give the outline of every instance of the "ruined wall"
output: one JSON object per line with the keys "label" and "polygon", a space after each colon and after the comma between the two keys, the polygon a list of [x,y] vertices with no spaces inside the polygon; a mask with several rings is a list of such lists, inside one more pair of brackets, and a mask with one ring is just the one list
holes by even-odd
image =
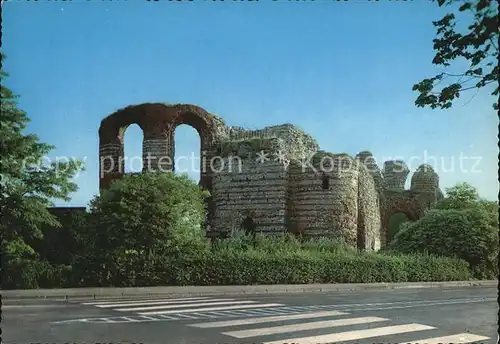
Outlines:
{"label": "ruined wall", "polygon": [[[256,224],[255,231],[261,233],[282,233],[288,230],[285,222],[287,206],[287,171],[281,163],[271,161],[260,164],[252,159],[243,160],[240,169],[235,162],[232,169],[227,168],[213,176],[213,196],[216,204],[214,225],[216,233],[230,233],[234,230],[242,229],[243,220],[249,215]],[[231,158],[225,158],[224,163],[229,166]]]}
{"label": "ruined wall", "polygon": [[[312,137],[293,125],[284,125],[268,127],[259,130],[245,130],[239,127],[227,127],[226,135],[217,145],[216,154],[224,159],[222,163],[227,167],[232,166],[231,170],[223,168],[213,176],[213,196],[216,204],[214,228],[216,232],[227,233],[242,228],[243,220],[248,216],[252,218],[256,225],[255,232],[272,234],[288,232],[289,224],[288,220],[289,196],[289,177],[288,168],[290,161],[297,160],[297,156],[309,154],[317,149],[318,145]],[[259,155],[262,151],[264,160],[259,160]]]}
{"label": "ruined wall", "polygon": [[[200,135],[200,145],[202,153],[208,158],[203,161],[209,162],[215,152],[215,145],[226,132],[224,122],[218,117],[197,106],[185,104],[178,104],[174,105],[159,103],[146,103],[141,105],[129,106],[115,112],[102,120],[99,130],[100,182],[100,188],[106,188],[112,181],[121,177],[124,172],[124,146],[123,137],[127,127],[133,124],[137,124],[143,132],[143,170],[152,170],[171,171],[174,154],[174,133],[177,126],[183,124],[191,125]],[[212,175],[210,169],[205,166],[201,166],[200,184],[210,190]]]}
{"label": "ruined wall", "polygon": [[405,185],[408,175],[410,171],[406,164],[400,160],[391,160],[389,161],[385,161],[384,164],[383,173],[384,185],[386,189],[403,191],[405,189]]}
{"label": "ruined wall", "polygon": [[323,154],[319,153],[312,162],[312,167],[296,164],[290,165],[290,191],[291,201],[290,222],[294,232],[299,233],[307,237],[323,236],[344,238],[350,245],[356,246],[357,236],[357,220],[358,170],[353,166],[354,160],[346,155]]}
{"label": "ruined wall", "polygon": [[[386,244],[387,228],[389,217],[396,212],[405,212],[411,221],[418,219],[426,209],[443,196],[439,188],[439,178],[430,166],[422,165],[412,177],[410,190],[403,190],[409,171],[403,161],[387,161],[381,173],[372,154],[367,151],[358,153],[355,160],[346,154],[333,154],[322,151],[314,138],[292,124],[275,125],[256,130],[249,130],[239,127],[227,127],[222,119],[197,106],[184,104],[173,105],[158,103],[148,103],[122,109],[102,120],[99,130],[100,187],[104,188],[123,174],[123,135],[127,127],[133,123],[138,124],[144,132],[143,151],[143,169],[169,171],[173,170],[175,129],[178,125],[185,124],[192,126],[200,135],[200,185],[211,192],[211,197],[207,200],[209,212],[208,227],[211,237],[228,234],[237,229],[242,229],[245,218],[251,218],[255,231],[270,234],[292,232],[308,237],[326,236],[343,238],[349,243],[362,249],[375,250]],[[264,153],[262,162],[257,160],[259,152]]]}
{"label": "ruined wall", "polygon": [[383,243],[384,246],[387,241],[387,233],[389,221],[391,216],[396,213],[405,213],[410,221],[415,221],[424,215],[425,211],[431,207],[444,196],[439,187],[439,177],[430,165],[422,165],[417,168],[412,177],[410,190],[405,190],[399,186],[404,185],[406,178],[401,177],[409,175],[404,171],[398,178],[398,187],[391,188],[387,187],[384,191],[384,196],[381,203],[381,218],[382,222],[381,226]]}
{"label": "ruined wall", "polygon": [[439,176],[433,169],[430,165],[422,164],[417,169],[414,173],[411,179],[411,185],[410,190],[417,194],[417,198],[422,205],[426,207],[429,207],[443,197],[441,190],[439,188]]}
{"label": "ruined wall", "polygon": [[381,231],[381,225],[380,202],[376,184],[368,169],[364,164],[359,162],[358,167],[359,172],[358,177],[358,220],[357,224],[358,238],[358,248],[365,250],[379,250],[382,244]]}
{"label": "ruined wall", "polygon": [[220,143],[222,154],[231,154],[235,155],[242,154],[242,150],[257,152],[262,150],[270,154],[271,160],[280,151],[288,161],[301,159],[315,153],[319,148],[317,141],[311,136],[296,126],[289,124],[282,124],[284,125],[271,126],[258,130],[246,130],[240,127],[227,127],[226,131],[227,135],[222,139]]}
{"label": "ruined wall", "polygon": [[375,185],[376,189],[381,196],[386,185],[385,184],[384,179],[382,173],[375,160],[371,152],[367,151],[362,151],[356,155],[356,160],[364,164],[367,170],[373,178]]}

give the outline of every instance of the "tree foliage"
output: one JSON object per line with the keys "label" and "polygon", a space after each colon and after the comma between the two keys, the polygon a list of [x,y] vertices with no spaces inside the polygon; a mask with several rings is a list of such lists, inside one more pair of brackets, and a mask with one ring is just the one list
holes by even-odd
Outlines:
{"label": "tree foliage", "polygon": [[435,208],[430,211],[418,221],[406,223],[390,244],[390,248],[404,253],[415,252],[427,252],[442,256],[455,256],[465,260],[469,263],[476,278],[495,278],[498,274],[498,255],[499,251],[498,236],[498,202],[494,202],[480,199],[475,188],[466,183],[461,183],[447,190],[447,197],[437,203]]}
{"label": "tree foliage", "polygon": [[[457,14],[461,14],[458,20],[455,13],[448,13],[440,20],[433,22],[437,36],[433,41],[433,47],[436,53],[432,61],[436,66],[450,67],[452,61],[465,60],[469,67],[463,72],[458,74],[445,72],[439,73],[433,77],[424,79],[413,86],[413,90],[419,92],[415,104],[419,107],[429,106],[433,108],[450,108],[454,100],[460,97],[462,92],[473,89],[478,90],[491,84],[497,85],[491,94],[498,99],[499,92],[498,41],[499,37],[498,14],[498,2],[487,0],[469,0],[462,2],[450,0],[438,0],[439,6],[459,6]],[[457,24],[462,24],[464,20],[471,20],[463,34]],[[494,102],[493,108],[498,110],[498,102]],[[445,81],[448,85],[438,89]],[[456,78],[453,82],[447,83],[450,78]]]}
{"label": "tree foliage", "polygon": [[205,216],[205,208],[204,199],[208,194],[185,175],[178,175],[171,173],[148,172],[139,174],[129,174],[118,180],[91,201],[88,229],[85,234],[88,253],[80,260],[81,265],[97,278],[94,283],[105,285],[122,278],[111,274],[98,276],[101,271],[121,273],[124,260],[136,259],[141,271],[134,271],[145,279],[145,275],[151,275],[163,262],[163,258],[191,245],[202,249],[207,244],[202,226]]}
{"label": "tree foliage", "polygon": [[[70,200],[69,194],[77,190],[77,184],[71,181],[75,174],[84,168],[82,162],[71,159],[65,162],[57,161],[43,165],[43,159],[54,147],[45,143],[41,143],[36,135],[24,132],[30,120],[25,112],[18,108],[18,96],[5,86],[5,80],[8,74],[1,70],[1,91],[0,138],[1,165],[0,184],[2,191],[0,197],[0,206],[2,217],[0,228],[2,235],[2,250],[4,254],[4,263],[10,259],[30,259],[36,257],[36,253],[30,245],[32,241],[44,237],[41,228],[46,225],[57,227],[60,225],[57,220],[48,210],[54,199]],[[2,60],[6,57],[2,53]]]}
{"label": "tree foliage", "polygon": [[435,208],[440,209],[452,209],[457,210],[466,209],[478,204],[479,201],[481,200],[477,191],[477,189],[470,184],[465,182],[456,184],[455,186],[446,189],[446,197],[435,205]]}

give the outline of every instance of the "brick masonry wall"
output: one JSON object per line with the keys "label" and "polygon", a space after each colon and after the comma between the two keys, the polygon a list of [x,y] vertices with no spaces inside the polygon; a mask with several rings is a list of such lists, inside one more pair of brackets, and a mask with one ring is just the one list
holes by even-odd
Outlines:
{"label": "brick masonry wall", "polygon": [[[290,222],[294,231],[307,237],[324,236],[343,238],[352,245],[356,246],[357,234],[357,216],[358,172],[355,168],[347,171],[330,170],[323,172],[317,168],[320,166],[306,167],[295,165],[290,165],[290,193],[291,201]],[[324,185],[324,178],[328,179],[328,185]]]}
{"label": "brick masonry wall", "polygon": [[367,250],[376,250],[380,249],[382,244],[381,233],[380,202],[374,179],[364,164],[360,163],[358,165],[359,174],[358,177],[358,247]]}
{"label": "brick masonry wall", "polygon": [[437,173],[433,170],[431,166],[423,164],[417,168],[413,175],[411,179],[411,185],[410,190],[414,192],[419,202],[423,206],[428,208],[442,197],[442,193],[439,187],[439,177]]}
{"label": "brick masonry wall", "polygon": [[173,150],[175,146],[171,144],[171,140],[167,137],[160,137],[156,138],[144,139],[142,148],[143,156],[143,170],[148,170],[152,171],[156,170],[165,171],[171,171],[173,166],[173,158],[170,157],[173,156]]}
{"label": "brick masonry wall", "polygon": [[402,161],[398,160],[392,160],[384,162],[383,176],[386,189],[402,190],[401,191],[405,189],[405,185],[408,175],[410,171],[406,164]]}
{"label": "brick masonry wall", "polygon": [[[227,168],[213,175],[213,195],[216,205],[214,222],[216,231],[229,233],[242,227],[243,221],[248,215],[255,221],[257,232],[268,233],[286,232],[287,228],[285,224],[287,199],[287,172],[283,165],[276,162],[256,163],[253,159],[242,160],[241,169],[233,164],[233,168],[231,171]],[[227,167],[230,163],[226,157],[225,162]]]}
{"label": "brick masonry wall", "polygon": [[[396,162],[386,162],[384,174],[379,169],[371,153],[367,151],[360,152],[355,160],[344,154],[336,155],[318,150],[319,146],[314,138],[292,124],[275,125],[256,130],[226,126],[222,119],[194,105],[183,104],[169,105],[158,103],[148,103],[122,109],[104,119],[99,129],[100,147],[100,189],[107,187],[112,180],[120,177],[123,172],[123,151],[122,136],[124,128],[133,123],[139,124],[144,133],[143,156],[145,166],[154,169],[170,170],[174,154],[174,135],[176,125],[189,124],[199,132],[201,144],[201,164],[200,185],[212,192],[208,201],[209,235],[227,233],[242,227],[243,221],[248,215],[255,221],[257,232],[273,234],[291,231],[308,237],[323,236],[344,238],[353,246],[371,250],[384,246],[388,217],[395,211],[407,212],[413,220],[419,218],[424,210],[444,196],[439,189],[439,176],[427,166],[421,166],[412,177],[410,190],[403,190],[408,171],[395,172]],[[323,157],[343,157],[341,161],[326,161],[321,171],[319,163],[307,159],[313,154],[319,154]],[[262,164],[255,162],[255,153],[262,150],[269,155],[270,160]],[[279,152],[286,162],[273,160]],[[222,160],[210,161],[214,156],[220,156]],[[227,158],[233,154],[240,158]],[[300,163],[312,162],[311,166]],[[163,158],[163,164],[157,163]],[[325,188],[325,177],[328,181]]]}

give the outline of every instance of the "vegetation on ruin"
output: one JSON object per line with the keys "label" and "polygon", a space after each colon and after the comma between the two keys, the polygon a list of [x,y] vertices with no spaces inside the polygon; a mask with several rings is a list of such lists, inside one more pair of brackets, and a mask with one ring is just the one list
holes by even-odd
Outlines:
{"label": "vegetation on ruin", "polygon": [[354,162],[353,158],[348,154],[346,153],[332,153],[320,150],[314,154],[311,160],[312,165],[316,165],[324,161],[331,161],[335,164],[337,164],[342,163],[343,165],[348,164],[348,166],[353,164]]}
{"label": "vegetation on ruin", "polygon": [[218,155],[222,157],[239,156],[240,147],[244,146],[248,147],[249,153],[251,157],[256,157],[258,152],[263,151],[267,153],[272,153],[277,151],[279,143],[277,138],[273,137],[254,137],[252,138],[246,138],[235,140],[229,140],[223,141],[218,144]]}
{"label": "vegetation on ruin", "polygon": [[[436,53],[432,61],[434,65],[443,67],[446,71],[441,72],[433,77],[424,79],[413,86],[413,90],[419,93],[415,103],[419,107],[426,107],[446,109],[451,107],[453,103],[464,91],[473,90],[477,91],[486,87],[497,100],[499,93],[499,87],[498,44],[499,40],[498,19],[498,2],[489,0],[467,0],[463,2],[450,0],[438,0],[439,6],[448,6],[453,9],[455,13],[448,13],[441,19],[432,23],[436,28],[436,37],[433,41],[433,47]],[[452,62],[468,64],[466,70],[457,73],[452,70]],[[494,110],[498,110],[498,103],[496,100],[493,105]]]}

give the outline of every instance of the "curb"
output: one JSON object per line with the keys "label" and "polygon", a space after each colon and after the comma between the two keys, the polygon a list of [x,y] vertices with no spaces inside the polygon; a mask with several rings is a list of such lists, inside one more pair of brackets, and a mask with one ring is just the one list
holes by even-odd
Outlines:
{"label": "curb", "polygon": [[497,279],[487,281],[430,282],[394,283],[367,283],[345,284],[312,284],[290,285],[257,285],[235,286],[178,286],[156,287],[90,288],[46,289],[18,290],[2,290],[1,295],[3,300],[10,299],[72,299],[85,298],[90,299],[140,297],[172,296],[181,297],[216,295],[269,295],[329,292],[345,292],[379,290],[404,289],[441,288],[478,287],[495,287],[499,285]]}

